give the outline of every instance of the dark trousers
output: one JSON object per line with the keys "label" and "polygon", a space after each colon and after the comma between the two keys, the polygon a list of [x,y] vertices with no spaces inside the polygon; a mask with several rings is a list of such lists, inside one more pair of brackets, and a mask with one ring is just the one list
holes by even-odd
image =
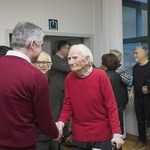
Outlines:
{"label": "dark trousers", "polygon": [[63,145],[58,145],[60,144],[56,141],[50,140],[46,140],[48,141],[40,141],[36,143],[36,150],[64,150]]}
{"label": "dark trousers", "polygon": [[40,141],[36,143],[36,150],[49,150],[49,142],[50,144],[49,140],[47,141]]}
{"label": "dark trousers", "polygon": [[139,137],[139,141],[145,142],[146,140],[146,130],[145,115],[144,100],[144,98],[143,97],[139,97],[135,96],[134,103],[135,107],[135,111],[137,120],[138,130]]}
{"label": "dark trousers", "polygon": [[72,144],[77,146],[78,147],[80,148],[74,148],[73,146],[72,150],[81,150],[82,147],[84,149],[82,150],[86,150],[86,148],[89,149],[91,148],[91,149],[92,150],[92,148],[100,148],[98,149],[107,150],[112,150],[111,140],[100,142],[78,142],[73,140],[72,143]]}
{"label": "dark trousers", "polygon": [[121,130],[123,135],[124,133],[124,128],[123,115],[123,107],[121,106],[122,107],[118,107],[118,113],[120,124]]}
{"label": "dark trousers", "polygon": [[49,150],[64,150],[63,145],[58,145],[60,144],[56,141],[51,140],[50,139]]}

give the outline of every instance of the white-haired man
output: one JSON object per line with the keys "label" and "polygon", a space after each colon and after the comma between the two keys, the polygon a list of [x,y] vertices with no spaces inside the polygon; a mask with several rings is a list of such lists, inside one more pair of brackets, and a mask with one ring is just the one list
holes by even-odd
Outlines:
{"label": "white-haired man", "polygon": [[65,94],[64,102],[62,111],[59,120],[59,124],[63,127],[72,116],[72,135],[73,143],[77,148],[71,148],[74,150],[79,150],[84,147],[93,148],[97,148],[105,150],[111,150],[112,146],[111,142],[116,144],[117,148],[120,148],[124,142],[121,137],[121,132],[117,106],[114,96],[110,81],[107,75],[103,70],[97,69],[92,67],[93,61],[93,57],[91,52],[89,48],[82,44],[74,45],[70,48],[68,56],[68,62],[72,71],[73,72],[69,73],[66,79]]}

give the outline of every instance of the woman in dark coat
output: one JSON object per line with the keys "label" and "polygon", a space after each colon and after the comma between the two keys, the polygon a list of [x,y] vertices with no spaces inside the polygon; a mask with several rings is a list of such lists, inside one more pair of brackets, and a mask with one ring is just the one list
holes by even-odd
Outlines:
{"label": "woman in dark coat", "polygon": [[114,93],[116,100],[118,108],[118,113],[121,125],[122,133],[122,134],[124,133],[123,122],[123,113],[124,103],[124,99],[127,95],[127,94],[124,89],[125,88],[121,78],[119,74],[116,71],[116,70],[118,67],[118,59],[116,55],[112,54],[108,53],[110,54],[104,54],[102,57],[102,67],[106,72],[111,82]]}

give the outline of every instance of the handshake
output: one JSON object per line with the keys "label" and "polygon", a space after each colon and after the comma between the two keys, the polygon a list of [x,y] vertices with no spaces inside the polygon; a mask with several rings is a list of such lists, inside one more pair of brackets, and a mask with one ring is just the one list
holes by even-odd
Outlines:
{"label": "handshake", "polygon": [[58,141],[60,143],[58,144],[62,144],[66,141],[69,140],[69,137],[72,133],[70,130],[67,134],[63,135],[63,133],[64,123],[60,121],[55,123],[57,124],[56,125],[58,129],[59,133],[58,138],[57,139],[53,139],[54,141]]}
{"label": "handshake", "polygon": [[52,139],[56,141],[60,141],[60,139],[61,139],[63,135],[63,131],[64,123],[60,121],[55,123],[58,129],[59,133],[58,138],[56,139]]}

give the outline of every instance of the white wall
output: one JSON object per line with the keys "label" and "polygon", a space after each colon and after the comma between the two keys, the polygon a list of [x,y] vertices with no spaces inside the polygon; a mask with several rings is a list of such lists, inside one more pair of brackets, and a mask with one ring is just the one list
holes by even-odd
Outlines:
{"label": "white wall", "polygon": [[134,101],[130,101],[129,99],[129,101],[126,108],[125,113],[125,117],[124,115],[125,119],[126,132],[131,134],[134,135],[138,135],[137,122],[135,115],[134,105]]}
{"label": "white wall", "polygon": [[1,39],[0,44],[5,44],[5,29],[13,29],[16,24],[21,21],[29,21],[34,23],[40,26],[43,30],[47,32],[51,32],[49,29],[48,23],[48,19],[57,19],[59,23],[58,31],[53,31],[56,32],[62,32],[80,34],[93,34],[93,0],[41,0],[25,0],[27,1],[21,0],[0,0],[1,5],[0,6],[0,16],[1,22],[0,27]]}
{"label": "white wall", "polygon": [[122,0],[94,0],[93,11],[94,11],[93,15],[94,29],[93,35],[94,33],[94,52],[95,64],[99,64],[101,56],[105,53],[108,53],[110,49],[117,49],[122,52],[123,51],[122,40]]}
{"label": "white wall", "polygon": [[[51,36],[51,32],[57,35],[64,33],[72,35],[89,35],[93,38],[90,41],[90,47],[94,55],[94,61],[97,66],[100,66],[100,59],[102,55],[106,52],[108,52],[110,48],[114,48],[122,50],[122,19],[121,21],[122,7],[121,0],[62,0],[25,0],[27,1],[21,0],[0,0],[0,21],[1,19],[0,28],[0,45],[5,45],[9,46],[8,33],[12,31],[16,24],[21,21],[29,21],[34,23],[38,25],[47,33]],[[48,19],[58,19],[58,30],[56,31],[49,30]],[[88,39],[87,42],[88,44]]]}

